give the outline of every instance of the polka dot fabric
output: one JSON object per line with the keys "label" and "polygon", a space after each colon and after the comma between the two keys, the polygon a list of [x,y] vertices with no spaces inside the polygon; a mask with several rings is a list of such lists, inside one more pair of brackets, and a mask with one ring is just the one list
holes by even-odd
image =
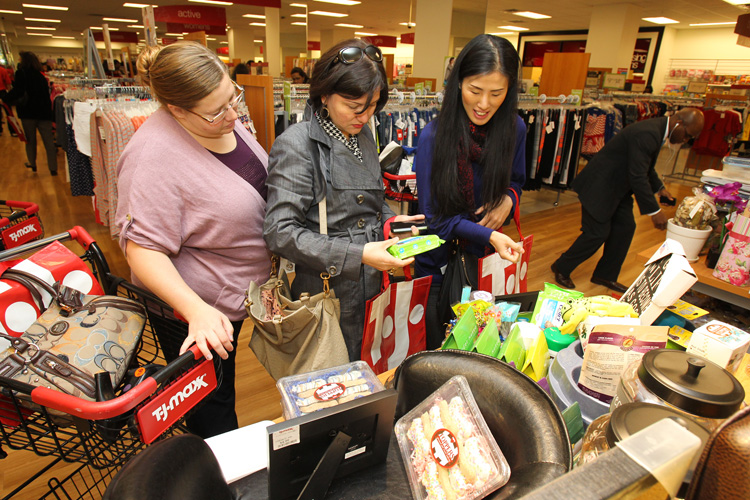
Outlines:
{"label": "polka dot fabric", "polygon": [[[26,259],[18,261],[0,263],[0,270],[11,268],[29,272],[51,284],[59,282],[68,287],[73,288],[87,295],[104,295],[103,291],[91,270],[78,256],[59,242],[54,242]],[[41,313],[37,304],[27,289],[16,281],[0,279],[0,332],[15,336],[19,336],[31,326]],[[45,307],[49,305],[52,297],[44,291],[40,291]]]}

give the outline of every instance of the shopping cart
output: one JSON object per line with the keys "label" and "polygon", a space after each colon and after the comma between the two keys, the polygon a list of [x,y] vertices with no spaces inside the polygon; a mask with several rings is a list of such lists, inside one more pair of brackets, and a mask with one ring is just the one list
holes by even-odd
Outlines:
{"label": "shopping cart", "polygon": [[38,205],[28,202],[5,200],[0,200],[0,250],[4,250],[18,246],[29,241],[41,239],[44,233],[42,223],[38,213]]}
{"label": "shopping cart", "polygon": [[[148,319],[129,374],[110,400],[93,402],[43,387],[35,387],[0,376],[0,444],[14,450],[29,450],[38,455],[55,457],[55,461],[78,462],[87,465],[55,486],[58,490],[84,473],[94,477],[92,481],[102,488],[104,481],[138,451],[155,440],[177,433],[186,432],[183,419],[222,381],[218,356],[212,361],[204,359],[196,346],[169,363],[165,362],[165,343],[180,345],[187,334],[187,323],[182,323],[154,330],[153,323],[159,319],[174,319],[173,310],[156,296],[119,277],[113,276],[97,244],[83,228],[76,227],[67,232],[0,252],[0,261],[14,259],[34,251],[53,241],[74,240],[83,247],[82,259],[87,262],[107,293],[129,297],[142,303],[146,307]],[[43,473],[43,469],[6,498],[10,498],[27,484]]]}

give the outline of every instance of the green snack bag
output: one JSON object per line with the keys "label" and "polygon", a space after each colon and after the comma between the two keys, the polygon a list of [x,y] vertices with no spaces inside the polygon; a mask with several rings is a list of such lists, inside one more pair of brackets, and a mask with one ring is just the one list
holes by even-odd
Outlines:
{"label": "green snack bag", "polygon": [[449,349],[470,350],[475,340],[478,331],[478,327],[474,309],[470,307],[462,316],[455,325],[448,337],[441,347],[441,349]]}
{"label": "green snack bag", "polygon": [[386,249],[390,254],[397,258],[405,259],[434,249],[445,243],[436,235],[419,235],[402,240]]}
{"label": "green snack bag", "polygon": [[545,283],[544,290],[540,292],[532,314],[531,322],[543,329],[553,326],[559,327],[564,323],[563,318],[563,314],[568,310],[571,302],[584,296],[582,292],[564,289],[549,283]]}
{"label": "green snack bag", "polygon": [[496,357],[502,345],[495,320],[491,319],[479,335],[471,351]]}

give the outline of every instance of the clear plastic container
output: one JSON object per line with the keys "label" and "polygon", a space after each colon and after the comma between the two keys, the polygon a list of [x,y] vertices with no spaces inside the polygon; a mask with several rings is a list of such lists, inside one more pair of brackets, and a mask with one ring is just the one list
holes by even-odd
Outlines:
{"label": "clear plastic container", "polygon": [[348,364],[307,373],[284,377],[277,381],[277,387],[282,397],[283,414],[285,419],[295,418],[321,409],[330,407],[350,401],[386,389],[365,361],[355,361]]}
{"label": "clear plastic container", "polygon": [[402,456],[408,475],[413,498],[417,500],[444,498],[459,498],[465,500],[481,498],[506,484],[510,477],[510,467],[481,415],[465,377],[459,375],[452,378],[397,422],[395,430]]}

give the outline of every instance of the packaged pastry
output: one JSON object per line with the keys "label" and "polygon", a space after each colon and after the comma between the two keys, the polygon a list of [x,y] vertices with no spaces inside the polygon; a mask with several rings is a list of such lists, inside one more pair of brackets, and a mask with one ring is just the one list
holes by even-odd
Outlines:
{"label": "packaged pastry", "polygon": [[280,378],[277,382],[277,387],[282,397],[283,414],[285,419],[289,419],[304,415],[322,409],[338,405],[386,389],[368,365],[362,361],[356,361],[348,364],[322,370]]}
{"label": "packaged pastry", "polygon": [[459,375],[452,378],[431,395],[397,422],[395,430],[414,500],[471,500],[483,497],[507,483],[510,477],[510,469],[504,456],[487,426],[475,401],[465,377]]}

